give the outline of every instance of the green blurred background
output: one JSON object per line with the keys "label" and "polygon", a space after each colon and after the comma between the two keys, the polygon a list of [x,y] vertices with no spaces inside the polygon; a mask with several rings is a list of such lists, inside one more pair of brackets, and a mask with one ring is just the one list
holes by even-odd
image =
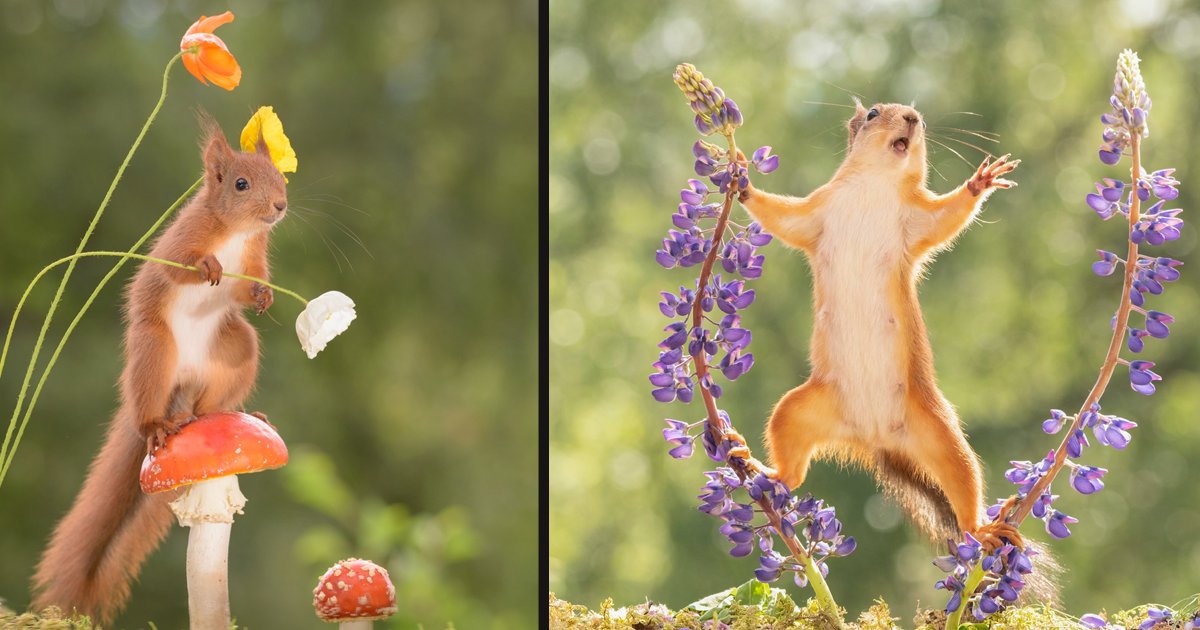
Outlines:
{"label": "green blurred background", "polygon": [[[1196,144],[1200,8],[1195,3],[1016,0],[998,3],[893,2],[805,3],[777,1],[665,2],[553,0],[550,7],[550,516],[550,588],[561,598],[594,607],[609,595],[621,606],[651,599],[676,607],[752,578],[756,558],[732,559],[713,519],[695,510],[708,458],[672,461],[660,434],[664,417],[697,420],[701,407],[654,403],[647,380],[666,321],[657,309],[658,291],[694,284],[697,269],[663,271],[653,260],[692,167],[693,116],[671,79],[675,64],[690,61],[737,101],[747,121],[736,137],[743,148],[771,144],[783,163],[774,175],[753,177],[764,190],[804,195],[828,179],[841,160],[852,91],[868,102],[915,102],[933,130],[967,159],[931,144],[931,189],[948,192],[968,177],[983,155],[951,137],[1023,159],[1014,176],[1021,187],[994,195],[978,223],[932,265],[920,291],[942,390],[958,408],[984,464],[989,498],[1011,491],[1002,476],[1009,459],[1037,459],[1058,442],[1039,430],[1051,407],[1076,409],[1092,384],[1109,338],[1109,320],[1119,298],[1119,280],[1090,273],[1095,247],[1123,251],[1121,225],[1101,222],[1082,200],[1099,177],[1127,175],[1128,162],[1106,168],[1096,157],[1117,55],[1125,46],[1137,50],[1154,105],[1144,154],[1147,168],[1177,167],[1183,186],[1178,204],[1192,217],[1200,151]],[[1105,491],[1084,498],[1060,481],[1061,509],[1081,519],[1073,536],[1052,546],[1068,569],[1062,585],[1066,609],[1074,614],[1151,602],[1169,604],[1200,591],[1200,328],[1195,223],[1189,223],[1181,239],[1157,250],[1186,261],[1183,279],[1149,304],[1178,317],[1169,340],[1150,342],[1144,354],[1164,377],[1158,394],[1148,399],[1131,391],[1120,368],[1103,402],[1106,410],[1141,423],[1128,450],[1088,449],[1085,462],[1110,468]],[[831,502],[859,547],[852,557],[831,562],[830,587],[854,616],[882,595],[908,626],[917,603],[940,608],[947,598],[931,586],[941,573],[929,563],[935,553],[879,494],[868,474],[815,464],[804,488]],[[802,256],[775,243],[766,247],[765,273],[742,323],[754,331],[755,368],[729,387],[720,402],[761,456],[761,427],[777,398],[806,377],[810,318],[810,278]],[[997,132],[1002,142],[993,146],[946,127]],[[1030,538],[1047,539],[1039,522],[1024,527]]]}
{"label": "green blurred background", "polygon": [[[349,554],[370,558],[392,570],[401,612],[388,627],[529,628],[536,620],[536,320],[536,128],[537,6],[532,0],[479,3],[271,1],[5,0],[0,6],[0,317],[6,324],[27,281],[46,263],[73,251],[124,154],[158,96],[162,69],[194,19],[232,9],[237,20],[217,30],[244,68],[243,84],[232,92],[202,85],[176,65],[167,101],[125,176],[88,248],[125,250],[201,172],[194,108],[203,107],[220,121],[232,142],[258,105],[274,105],[299,156],[299,172],[289,176],[290,215],[273,233],[274,281],[310,297],[335,288],[357,300],[359,318],[311,362],[298,347],[293,322],[301,307],[281,294],[267,317],[253,319],[263,342],[261,373],[249,407],[267,412],[290,444],[293,463],[280,471],[245,477],[241,484],[250,501],[234,530],[231,553],[232,608],[238,621],[251,628],[323,628],[311,612],[311,592],[324,568]],[[0,495],[0,597],[19,610],[28,604],[28,576],[49,533],[77,491],[116,400],[114,386],[120,370],[120,289],[132,266],[100,298],[65,350],[44,392]],[[148,563],[116,628],[185,627],[184,534],[176,530]],[[5,427],[33,344],[59,276],[36,289],[19,324],[0,388]],[[51,331],[54,342],[112,260],[81,262]]]}

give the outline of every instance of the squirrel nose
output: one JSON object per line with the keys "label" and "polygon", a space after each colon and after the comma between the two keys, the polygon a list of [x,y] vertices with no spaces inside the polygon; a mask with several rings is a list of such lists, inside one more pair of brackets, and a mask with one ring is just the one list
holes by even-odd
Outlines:
{"label": "squirrel nose", "polygon": [[910,114],[906,114],[902,117],[905,121],[911,124],[916,124],[919,119],[914,115]]}
{"label": "squirrel nose", "polygon": [[285,210],[287,206],[287,201],[275,201],[273,204],[276,210],[281,212]]}

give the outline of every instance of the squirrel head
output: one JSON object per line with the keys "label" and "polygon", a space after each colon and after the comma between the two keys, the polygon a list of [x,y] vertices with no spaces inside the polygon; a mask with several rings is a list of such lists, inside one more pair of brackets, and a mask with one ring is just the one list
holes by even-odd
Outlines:
{"label": "squirrel head", "polygon": [[873,171],[895,172],[901,174],[924,173],[926,159],[925,124],[919,112],[914,107],[898,104],[876,104],[867,109],[856,97],[856,113],[847,123],[848,134],[847,161],[859,163]]}
{"label": "squirrel head", "polygon": [[271,160],[269,150],[262,136],[258,138],[255,152],[234,151],[229,145],[222,130],[213,120],[204,121],[206,132],[203,140],[204,188],[202,194],[208,206],[216,211],[216,217],[235,231],[253,231],[270,228],[287,213],[287,193],[284,177]]}

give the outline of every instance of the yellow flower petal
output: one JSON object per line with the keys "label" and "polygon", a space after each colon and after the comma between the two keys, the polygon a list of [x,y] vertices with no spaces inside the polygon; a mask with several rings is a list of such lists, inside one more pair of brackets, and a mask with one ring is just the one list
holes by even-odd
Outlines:
{"label": "yellow flower petal", "polygon": [[298,164],[297,157],[284,131],[282,123],[271,106],[263,106],[258,109],[248,122],[240,135],[240,144],[244,151],[255,152],[260,132],[268,147],[271,159],[281,173],[296,173]]}

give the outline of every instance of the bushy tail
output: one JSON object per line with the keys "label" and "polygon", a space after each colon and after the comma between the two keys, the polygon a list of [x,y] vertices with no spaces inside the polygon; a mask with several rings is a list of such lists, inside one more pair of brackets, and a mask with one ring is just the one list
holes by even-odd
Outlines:
{"label": "bushy tail", "polygon": [[[945,553],[944,546],[947,539],[959,540],[963,537],[952,507],[940,488],[903,458],[882,452],[876,461],[875,471],[878,479],[886,494],[898,503],[919,529],[939,545],[939,553]],[[1046,546],[1038,542],[1026,541],[1027,551],[1036,553],[1032,557],[1034,572],[1026,576],[1025,587],[1022,591],[1021,603],[1035,602],[1058,605],[1058,582],[1063,569]]]}
{"label": "bushy tail", "polygon": [[33,579],[34,604],[38,609],[55,604],[65,611],[75,610],[91,615],[102,623],[110,623],[128,599],[131,584],[144,560],[160,543],[171,523],[171,514],[164,497],[143,495],[137,481],[146,443],[133,431],[134,422],[119,416],[109,426],[105,443],[91,465],[84,485],[67,515],[57,525]]}

